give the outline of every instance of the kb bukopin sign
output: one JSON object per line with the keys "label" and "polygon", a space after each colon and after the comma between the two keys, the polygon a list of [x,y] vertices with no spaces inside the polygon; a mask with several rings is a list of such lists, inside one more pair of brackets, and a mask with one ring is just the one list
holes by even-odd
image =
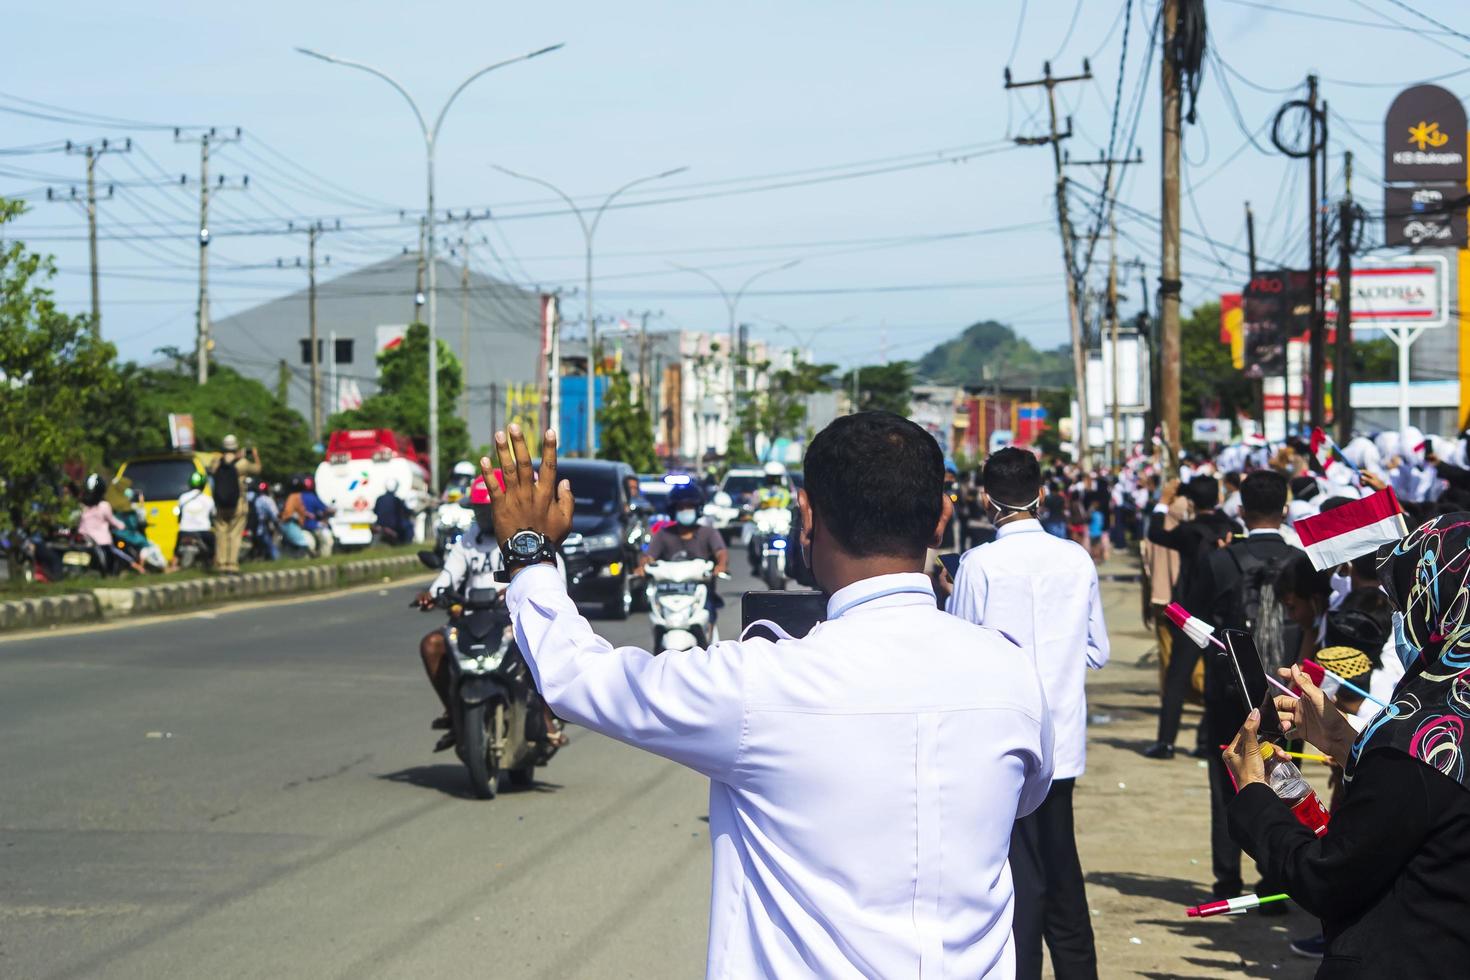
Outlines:
{"label": "kb bukopin sign", "polygon": [[1467,178],[1467,123],[1465,110],[1457,96],[1443,88],[1433,85],[1418,85],[1402,91],[1389,107],[1385,122],[1385,179],[1389,182],[1435,183],[1442,182],[1464,186]]}

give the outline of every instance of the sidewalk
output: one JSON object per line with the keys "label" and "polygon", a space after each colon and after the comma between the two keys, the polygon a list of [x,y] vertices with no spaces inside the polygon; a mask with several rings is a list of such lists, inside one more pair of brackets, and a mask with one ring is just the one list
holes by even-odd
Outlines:
{"label": "sidewalk", "polygon": [[[1090,716],[1088,767],[1076,790],[1076,827],[1102,977],[1199,978],[1265,977],[1304,980],[1314,975],[1318,962],[1295,957],[1287,948],[1287,939],[1316,934],[1319,924],[1298,907],[1285,917],[1264,918],[1255,913],[1202,920],[1187,919],[1183,908],[1210,900],[1209,812],[1205,763],[1182,754],[1169,762],[1146,760],[1139,753],[1154,740],[1158,706],[1158,669],[1153,635],[1141,625],[1139,584],[1113,579],[1137,574],[1137,560],[1129,556],[1113,556],[1100,571],[1102,596],[1113,649],[1109,666],[1089,676],[1088,691]],[[1182,730],[1191,731],[1198,718],[1197,708],[1187,707]],[[1241,866],[1248,888],[1255,882],[1255,869],[1247,857]],[[1304,773],[1320,790],[1325,788],[1325,769]]]}

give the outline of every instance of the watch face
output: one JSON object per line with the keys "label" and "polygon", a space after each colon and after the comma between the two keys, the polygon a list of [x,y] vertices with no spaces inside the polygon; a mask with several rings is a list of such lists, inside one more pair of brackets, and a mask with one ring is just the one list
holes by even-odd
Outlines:
{"label": "watch face", "polygon": [[507,543],[508,550],[515,558],[531,559],[541,550],[542,538],[536,531],[524,530],[518,532],[511,537]]}

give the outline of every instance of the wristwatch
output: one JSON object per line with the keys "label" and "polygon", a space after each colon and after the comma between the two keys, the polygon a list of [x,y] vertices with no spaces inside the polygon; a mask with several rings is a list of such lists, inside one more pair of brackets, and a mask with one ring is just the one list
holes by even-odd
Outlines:
{"label": "wristwatch", "polygon": [[554,562],[556,558],[556,548],[545,535],[533,529],[525,528],[517,531],[499,545],[507,569],[545,562]]}

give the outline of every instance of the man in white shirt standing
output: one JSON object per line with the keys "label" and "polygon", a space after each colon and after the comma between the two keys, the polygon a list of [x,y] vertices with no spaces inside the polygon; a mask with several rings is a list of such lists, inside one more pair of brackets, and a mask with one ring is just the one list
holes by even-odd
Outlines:
{"label": "man in white shirt standing", "polygon": [[1044,799],[1051,779],[1051,730],[1038,672],[1008,638],[940,612],[924,568],[926,549],[937,546],[950,514],[941,449],[922,428],[894,414],[861,413],[839,418],[812,440],[805,459],[801,545],[827,601],[827,619],[800,639],[730,641],[658,656],[634,647],[613,648],[579,613],[550,562],[572,519],[571,487],[556,480],[556,433],[547,431],[538,482],[517,426],[495,438],[508,489],[493,487],[495,528],[512,578],[508,596],[518,643],[544,697],[561,717],[674,760],[708,776],[713,863],[707,969],[711,977],[1013,977],[1012,885],[1006,857],[1013,823]]}
{"label": "man in white shirt standing", "polygon": [[1087,711],[1084,686],[1086,670],[1104,667],[1110,655],[1095,566],[1086,550],[1074,542],[1047,535],[1035,517],[1043,492],[1039,465],[1031,452],[1009,447],[991,455],[984,465],[984,503],[997,527],[996,540],[967,552],[962,558],[948,608],[956,617],[1000,630],[1016,640],[1040,672],[1055,734],[1054,780],[1046,799],[1035,812],[1018,820],[1009,852],[1016,893],[1015,931],[1018,978],[1040,978],[1044,935],[1057,980],[1097,977],[1096,954],[1073,825],[1073,788],[1085,765]]}

